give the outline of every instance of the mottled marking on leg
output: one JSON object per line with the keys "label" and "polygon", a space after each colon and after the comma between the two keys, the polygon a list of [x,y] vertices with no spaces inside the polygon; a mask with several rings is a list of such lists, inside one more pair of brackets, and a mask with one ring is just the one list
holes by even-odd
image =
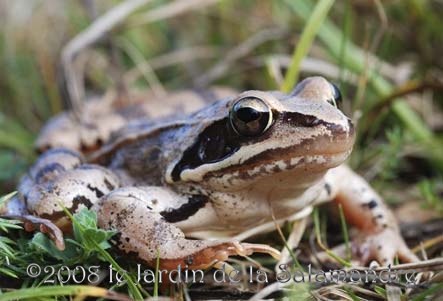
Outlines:
{"label": "mottled marking on leg", "polygon": [[328,196],[330,196],[332,191],[331,185],[329,183],[325,183],[324,187],[326,191]]}
{"label": "mottled marking on leg", "polygon": [[97,198],[99,198],[103,196],[104,194],[101,190],[96,187],[94,187],[90,184],[87,184],[87,187],[90,191],[95,192]]}
{"label": "mottled marking on leg", "polygon": [[384,218],[383,214],[379,214],[375,216],[372,218],[372,220],[374,225],[377,225],[379,219],[383,219]]}
{"label": "mottled marking on leg", "polygon": [[[77,211],[81,205],[83,205],[88,208],[88,209],[92,207],[93,203],[90,199],[82,195],[76,195],[72,200],[72,204],[73,204],[71,208],[66,208],[72,213],[78,212]],[[53,212],[49,214],[45,213],[38,215],[41,217],[49,220],[56,221],[58,220],[66,217],[66,213],[62,210],[58,211],[53,211]]]}
{"label": "mottled marking on leg", "polygon": [[372,199],[368,202],[364,203],[363,202],[361,206],[364,207],[366,207],[370,209],[371,210],[377,207],[378,207],[378,202],[374,199]]}
{"label": "mottled marking on leg", "polygon": [[115,189],[116,188],[107,177],[104,177],[104,181],[103,181],[107,188],[111,191]]}
{"label": "mottled marking on leg", "polygon": [[378,206],[378,202],[374,199],[372,199],[369,203],[368,201],[368,205],[367,203],[369,209],[371,209],[371,210]]}

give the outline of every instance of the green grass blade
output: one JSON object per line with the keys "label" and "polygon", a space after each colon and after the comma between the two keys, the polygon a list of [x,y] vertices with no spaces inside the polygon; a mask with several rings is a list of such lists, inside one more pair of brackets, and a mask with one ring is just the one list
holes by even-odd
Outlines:
{"label": "green grass blade", "polygon": [[[296,82],[298,81],[299,69],[301,62],[308,52],[317,33],[322,23],[335,0],[321,0],[315,7],[306,24],[299,41],[296,47],[295,47],[291,62],[283,83],[281,89],[284,92],[290,92],[293,87],[294,87]],[[290,3],[295,1],[286,0],[286,2]]]}
{"label": "green grass blade", "polygon": [[348,229],[346,221],[346,218],[343,209],[343,207],[340,203],[339,205],[339,212],[341,225],[345,243],[346,253],[346,260],[350,261],[352,258],[351,254],[351,250],[350,243],[351,245],[349,234],[347,229]]}
{"label": "green grass blade", "polygon": [[319,210],[316,208],[314,208],[313,213],[313,215],[314,227],[317,239],[317,242],[324,251],[332,258],[343,265],[350,268],[351,264],[350,263],[344,260],[333,252],[323,244],[321,237],[322,237],[321,233],[320,224]]}
{"label": "green grass blade", "polygon": [[[99,297],[111,299],[118,299],[111,296],[117,294],[100,287],[83,285],[73,285],[71,286],[47,286],[41,287],[23,288],[19,290],[4,293],[0,295],[0,301],[5,301],[25,299],[34,299],[43,297],[58,296],[80,296]],[[124,298],[124,295],[119,295],[119,300],[131,300],[128,298]]]}

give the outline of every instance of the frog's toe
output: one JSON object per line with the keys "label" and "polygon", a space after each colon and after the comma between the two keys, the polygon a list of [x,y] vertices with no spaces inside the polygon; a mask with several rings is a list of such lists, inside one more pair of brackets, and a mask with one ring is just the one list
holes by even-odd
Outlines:
{"label": "frog's toe", "polygon": [[63,233],[59,227],[58,227],[48,219],[41,218],[31,215],[24,215],[22,216],[17,216],[13,217],[23,221],[25,230],[30,231],[28,232],[35,231],[37,228],[41,232],[49,235],[51,239],[55,244],[56,248],[59,250],[65,250],[65,245],[63,237]]}
{"label": "frog's toe", "polygon": [[281,255],[280,251],[277,250],[267,245],[262,244],[258,244],[242,243],[241,245],[243,250],[247,253],[244,255],[240,253],[236,253],[241,256],[245,256],[250,255],[254,253],[261,253],[270,255],[275,259],[280,261]]}
{"label": "frog's toe", "polygon": [[[231,256],[248,256],[254,253],[261,253],[268,254],[278,260],[280,257],[280,252],[277,250],[267,245],[259,244],[240,243],[235,241],[221,242],[211,242],[207,242],[208,247],[201,252],[196,253],[193,257],[193,265],[199,268],[206,268],[211,266],[215,263],[225,261]],[[212,243],[216,243],[216,244],[212,246]]]}
{"label": "frog's toe", "polygon": [[[352,256],[351,261],[352,265],[361,266],[367,266],[371,261],[375,260],[382,266],[392,265],[398,260],[403,263],[414,263],[419,261],[418,257],[414,254],[406,244],[396,229],[386,229],[381,232],[369,234],[362,234],[353,241],[351,245],[351,252]],[[329,252],[321,252],[314,255],[316,259],[323,263],[333,263],[335,260],[327,253],[332,253],[340,258],[347,259],[347,247],[344,243],[329,250]]]}
{"label": "frog's toe", "polygon": [[407,263],[412,263],[420,261],[420,260],[405,243],[399,250],[398,248],[398,256],[401,261]]}
{"label": "frog's toe", "polygon": [[16,214],[2,214],[1,217],[6,218],[10,218],[20,220],[24,223],[24,229],[29,232],[37,231],[37,230],[43,233],[48,234],[51,239],[55,244],[56,248],[61,251],[65,249],[65,245],[62,230],[50,220],[31,215],[25,214]]}

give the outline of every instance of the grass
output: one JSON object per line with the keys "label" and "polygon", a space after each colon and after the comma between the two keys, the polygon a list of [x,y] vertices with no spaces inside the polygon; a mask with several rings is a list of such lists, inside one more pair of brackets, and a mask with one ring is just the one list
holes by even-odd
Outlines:
{"label": "grass", "polygon": [[[427,219],[418,219],[419,212],[439,220],[442,216],[443,174],[442,103],[443,37],[441,33],[443,6],[439,1],[328,1],[246,1],[206,1],[180,6],[174,1],[152,1],[140,7],[103,35],[93,46],[80,52],[87,95],[104,93],[114,87],[125,90],[154,88],[160,91],[202,87],[201,85],[225,85],[241,90],[252,89],[289,91],[300,78],[314,73],[327,76],[339,85],[344,95],[342,108],[358,126],[358,138],[349,163],[370,181],[391,204],[400,208],[410,203],[418,203],[416,215],[400,217],[418,224],[417,228],[426,227]],[[46,120],[65,107],[67,86],[63,85],[60,61],[62,47],[104,13],[120,2],[42,2],[22,1],[1,4],[0,59],[0,196],[14,191],[19,178],[36,158],[33,141]],[[0,218],[0,276],[22,279],[14,287],[23,289],[10,292],[2,290],[0,300],[27,298],[33,294],[46,301],[51,296],[75,295],[122,299],[128,296],[141,299],[148,296],[144,287],[137,286],[129,276],[127,285],[122,287],[99,285],[106,289],[73,285],[48,287],[43,285],[42,279],[26,279],[26,268],[33,260],[58,267],[67,262],[71,265],[115,264],[131,269],[124,259],[106,248],[97,247],[107,236],[94,228],[90,218],[80,219],[80,225],[89,225],[87,237],[93,237],[92,244],[88,246],[88,239],[70,240],[67,254],[57,253],[43,235],[32,235],[16,229],[19,224]],[[347,294],[348,298],[355,300],[362,296],[385,295],[384,288],[348,286],[343,288],[329,288],[332,295]],[[429,258],[440,258],[442,250],[441,240],[435,239],[441,233],[431,232],[419,237],[408,237],[411,243],[437,241],[426,245]],[[419,301],[442,292],[441,283],[428,283],[428,288],[409,291],[409,297]],[[312,295],[321,297],[325,290],[312,288]],[[314,60],[312,65],[306,64],[306,56]],[[188,289],[182,289],[181,297],[185,299]],[[315,226],[317,233],[321,231],[319,222]],[[113,295],[112,291],[118,291],[122,295]],[[301,246],[311,249],[307,243]]]}

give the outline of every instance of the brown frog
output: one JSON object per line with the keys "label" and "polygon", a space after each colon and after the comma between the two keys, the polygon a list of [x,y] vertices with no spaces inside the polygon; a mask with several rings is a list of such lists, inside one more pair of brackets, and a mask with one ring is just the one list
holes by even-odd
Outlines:
{"label": "brown frog", "polygon": [[[250,91],[214,102],[192,113],[146,120],[142,118],[128,123],[124,120],[110,122],[112,130],[103,127],[98,116],[96,122],[96,140],[105,144],[85,156],[75,150],[85,144],[75,140],[53,141],[52,130],[47,130],[38,142],[44,146],[66,146],[74,149],[58,148],[45,152],[22,180],[18,188],[19,194],[8,206],[9,213],[29,217],[28,221],[41,225],[60,241],[56,228],[68,229],[70,221],[56,201],[60,202],[73,213],[85,206],[97,212],[99,228],[118,230],[118,247],[124,252],[133,254],[149,265],[154,265],[159,253],[161,268],[176,269],[179,264],[193,268],[205,268],[224,261],[234,254],[244,256],[257,252],[279,257],[278,251],[266,245],[239,242],[254,234],[275,229],[276,224],[299,219],[309,214],[313,205],[331,200],[341,203],[348,219],[362,231],[359,242],[354,249],[363,263],[372,258],[385,265],[391,263],[396,256],[407,262],[418,260],[401,238],[395,219],[381,199],[364,180],[343,164],[351,152],[354,140],[354,128],[351,121],[337,107],[336,102],[340,96],[337,88],[321,77],[310,77],[299,83],[291,93]],[[50,128],[58,128],[53,121]],[[117,119],[122,116],[111,112]]]}

